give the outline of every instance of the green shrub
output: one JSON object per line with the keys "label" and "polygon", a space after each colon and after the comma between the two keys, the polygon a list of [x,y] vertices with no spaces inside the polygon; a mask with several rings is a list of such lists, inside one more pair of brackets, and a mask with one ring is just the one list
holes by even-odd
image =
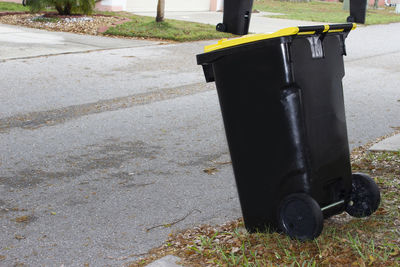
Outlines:
{"label": "green shrub", "polygon": [[52,7],[56,9],[60,15],[71,15],[72,13],[76,13],[91,14],[94,8],[95,4],[95,0],[27,0],[25,5],[29,6],[31,12],[37,12],[42,10],[48,7]]}

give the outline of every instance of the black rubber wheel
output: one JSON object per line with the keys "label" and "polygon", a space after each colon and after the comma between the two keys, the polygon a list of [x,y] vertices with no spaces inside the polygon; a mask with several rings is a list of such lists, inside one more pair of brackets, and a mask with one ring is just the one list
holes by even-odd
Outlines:
{"label": "black rubber wheel", "polygon": [[216,26],[216,30],[220,32],[226,32],[226,26],[222,23],[218,23]]}
{"label": "black rubber wheel", "polygon": [[293,238],[303,241],[315,239],[321,234],[323,227],[323,215],[319,205],[312,197],[304,193],[296,193],[288,196],[280,203],[278,219],[279,226],[283,232]]}
{"label": "black rubber wheel", "polygon": [[351,22],[349,23],[355,22],[355,18],[352,16],[348,16],[347,18],[347,22]]}
{"label": "black rubber wheel", "polygon": [[373,179],[367,175],[362,173],[354,173],[352,176],[352,189],[351,193],[350,200],[346,208],[346,212],[350,215],[354,217],[365,217],[369,216],[378,209],[380,202],[380,193],[379,189],[377,185]]}

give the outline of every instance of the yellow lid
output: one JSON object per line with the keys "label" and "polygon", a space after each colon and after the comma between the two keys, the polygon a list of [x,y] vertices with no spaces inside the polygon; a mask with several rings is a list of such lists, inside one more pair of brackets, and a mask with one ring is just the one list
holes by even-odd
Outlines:
{"label": "yellow lid", "polygon": [[[239,38],[227,39],[226,38],[219,40],[217,44],[209,45],[204,47],[204,52],[209,52],[221,49],[239,45],[253,42],[263,40],[280,37],[301,34],[301,35],[306,34],[314,34],[316,31],[304,32],[299,32],[299,27],[291,27],[283,29],[276,32],[268,34],[251,34],[240,37]],[[339,32],[344,30],[342,29],[334,29],[330,30],[330,25],[324,25],[325,28],[323,32]],[[352,30],[356,28],[356,24],[354,22]]]}

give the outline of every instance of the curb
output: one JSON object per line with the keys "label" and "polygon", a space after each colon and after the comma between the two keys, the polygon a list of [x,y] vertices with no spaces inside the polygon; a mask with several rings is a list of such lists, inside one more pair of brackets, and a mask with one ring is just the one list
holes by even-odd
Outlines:
{"label": "curb", "polygon": [[369,151],[381,151],[396,152],[400,151],[400,134],[396,134],[396,135],[386,138],[379,142],[375,144],[371,147],[370,146]]}
{"label": "curb", "polygon": [[176,263],[181,261],[181,258],[172,255],[168,255],[164,257],[149,264],[144,267],[185,267],[182,265],[180,265]]}
{"label": "curb", "polygon": [[10,12],[6,11],[4,12],[0,12],[0,16],[15,15],[26,14],[30,14],[30,13],[29,11],[21,12],[22,11],[18,12]]}

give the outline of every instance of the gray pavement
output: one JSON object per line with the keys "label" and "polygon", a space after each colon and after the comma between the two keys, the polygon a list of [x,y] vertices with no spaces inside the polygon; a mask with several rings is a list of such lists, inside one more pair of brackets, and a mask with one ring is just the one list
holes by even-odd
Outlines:
{"label": "gray pavement", "polygon": [[[50,57],[21,54],[21,59],[4,59],[0,64],[0,100],[0,228],[0,255],[5,257],[0,264],[8,267],[20,263],[30,266],[81,266],[87,263],[94,266],[121,266],[162,243],[170,232],[205,223],[222,223],[241,216],[231,165],[223,164],[230,161],[214,84],[206,84],[200,67],[196,65],[195,55],[202,52],[202,47],[215,41],[162,45],[137,40],[132,47],[97,51],[96,44],[91,52],[54,55]],[[393,132],[400,124],[400,104],[399,77],[400,48],[392,44],[400,43],[400,23],[376,26],[362,27],[351,33],[347,41],[346,74],[344,81],[345,101],[350,144],[352,148]],[[214,167],[216,171],[212,176],[203,171]],[[25,43],[15,43],[13,48],[29,46]],[[6,54],[3,43],[0,39],[1,50]]]}

